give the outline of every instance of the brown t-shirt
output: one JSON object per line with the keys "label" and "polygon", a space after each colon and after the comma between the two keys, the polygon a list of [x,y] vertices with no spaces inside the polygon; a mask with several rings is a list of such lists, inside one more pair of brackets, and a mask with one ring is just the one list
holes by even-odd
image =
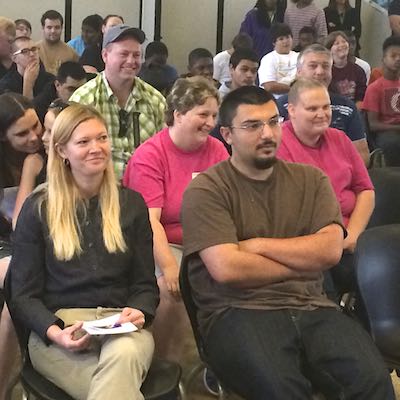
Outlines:
{"label": "brown t-shirt", "polygon": [[199,309],[199,321],[204,334],[216,316],[227,308],[253,308],[270,310],[291,308],[312,310],[318,307],[335,307],[334,303],[327,299],[322,288],[322,272],[317,279],[306,280],[292,279],[264,285],[249,289],[240,289],[216,282],[211,276],[198,255],[200,250],[219,244],[230,243],[237,243],[242,240],[259,237],[276,238],[288,238],[312,234],[332,223],[342,224],[340,209],[328,179],[322,172],[310,166],[277,161],[269,178],[264,181],[253,180],[243,175],[228,160],[218,164],[195,178],[185,192],[182,207],[182,215],[184,254],[188,258],[190,280],[195,300]]}
{"label": "brown t-shirt", "polygon": [[49,44],[44,40],[41,41],[36,44],[39,48],[39,55],[42,62],[47,72],[57,75],[58,70],[61,64],[67,61],[73,61],[78,62],[79,58],[78,54],[69,46],[65,42],[61,41],[54,44]]}

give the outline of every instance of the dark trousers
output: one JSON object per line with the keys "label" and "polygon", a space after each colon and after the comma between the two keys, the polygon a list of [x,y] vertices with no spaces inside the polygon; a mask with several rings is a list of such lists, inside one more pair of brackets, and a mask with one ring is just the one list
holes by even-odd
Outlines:
{"label": "dark trousers", "polygon": [[386,132],[381,132],[376,134],[376,139],[375,139],[377,147],[382,149],[385,157],[386,165],[392,167],[396,167],[400,166],[400,133],[398,132],[384,131]]}
{"label": "dark trousers", "polygon": [[210,365],[221,381],[229,388],[246,399],[251,400],[298,399],[310,400],[314,387],[322,392],[327,399],[378,400],[395,400],[394,393],[389,373],[377,349],[368,335],[356,322],[334,309],[323,308],[312,311],[286,310],[271,311],[230,308],[213,323],[205,341],[206,351],[209,356]]}

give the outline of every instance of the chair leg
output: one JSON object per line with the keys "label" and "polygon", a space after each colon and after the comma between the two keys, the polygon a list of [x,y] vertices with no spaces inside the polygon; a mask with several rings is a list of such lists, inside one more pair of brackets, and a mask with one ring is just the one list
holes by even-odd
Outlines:
{"label": "chair leg", "polygon": [[186,390],[184,385],[182,381],[180,381],[179,384],[179,392],[180,400],[187,400]]}

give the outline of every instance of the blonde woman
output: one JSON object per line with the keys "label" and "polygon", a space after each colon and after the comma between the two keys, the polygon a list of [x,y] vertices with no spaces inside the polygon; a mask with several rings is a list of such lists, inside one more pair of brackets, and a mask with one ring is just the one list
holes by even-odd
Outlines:
{"label": "blonde woman", "polygon": [[[28,350],[34,368],[69,394],[75,399],[103,400],[116,399],[143,399],[140,388],[151,362],[154,345],[151,333],[146,329],[153,319],[158,302],[158,291],[154,275],[154,262],[152,252],[152,235],[146,207],[140,195],[127,189],[118,188],[113,172],[110,141],[104,121],[99,113],[86,106],[75,104],[61,112],[54,124],[49,151],[47,184],[40,187],[26,200],[17,221],[14,250],[9,272],[11,292],[7,300],[13,320],[30,331]],[[90,336],[82,331],[82,321],[106,317],[120,312],[118,323],[133,322],[139,331],[120,335]]]}

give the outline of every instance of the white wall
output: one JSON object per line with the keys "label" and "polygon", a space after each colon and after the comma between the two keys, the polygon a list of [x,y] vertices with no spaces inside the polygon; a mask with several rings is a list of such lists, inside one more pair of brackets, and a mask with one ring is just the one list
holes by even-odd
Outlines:
{"label": "white wall", "polygon": [[163,0],[162,4],[161,29],[161,35],[162,39],[167,45],[169,49],[169,62],[175,65],[180,73],[185,73],[187,65],[187,55],[193,49],[199,47],[203,47],[215,54],[217,27],[217,0]]}
{"label": "white wall", "polygon": [[22,0],[0,0],[0,14],[14,20],[20,18],[25,18],[32,24],[32,38],[35,40],[40,40],[42,36],[42,29],[40,21],[41,16],[46,10],[53,9],[59,12],[64,18],[65,4],[65,0],[43,0],[30,2]]}
{"label": "white wall", "polygon": [[121,15],[124,19],[126,24],[133,26],[139,27],[140,9],[140,4],[139,0],[90,0],[78,1],[74,0],[72,3],[72,12],[71,35],[73,37],[80,34],[81,30],[81,25],[82,19],[91,14],[99,14],[103,17],[109,14]]}

